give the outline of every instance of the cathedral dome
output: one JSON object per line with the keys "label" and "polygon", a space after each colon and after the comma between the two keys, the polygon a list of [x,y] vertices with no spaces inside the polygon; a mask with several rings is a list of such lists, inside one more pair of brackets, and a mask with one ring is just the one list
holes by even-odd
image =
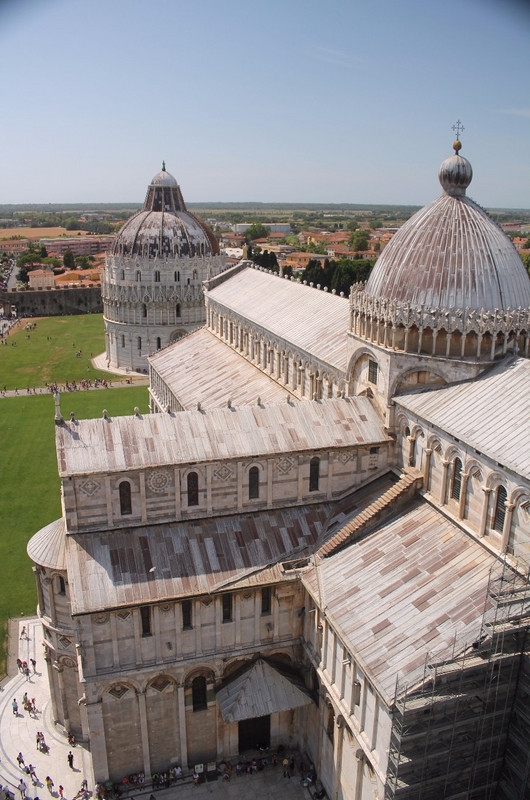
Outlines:
{"label": "cathedral dome", "polygon": [[439,198],[416,213],[402,226],[386,247],[376,263],[366,286],[366,294],[373,297],[437,309],[470,309],[490,311],[530,307],[530,282],[524,266],[511,241],[483,209],[465,195],[472,178],[471,164],[457,153],[461,145],[458,141],[454,144],[455,154],[444,160],[439,171],[439,179],[444,191]]}
{"label": "cathedral dome", "polygon": [[202,220],[187,211],[181,191],[175,178],[166,171],[164,162],[161,171],[154,176],[148,188],[143,208],[124,223],[117,236],[112,249],[112,255],[153,259],[159,258],[206,257],[219,254],[219,245],[212,231]]}

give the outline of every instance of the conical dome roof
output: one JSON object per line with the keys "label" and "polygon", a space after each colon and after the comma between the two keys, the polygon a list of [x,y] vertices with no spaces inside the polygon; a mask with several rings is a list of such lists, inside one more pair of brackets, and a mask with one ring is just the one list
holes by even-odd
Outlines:
{"label": "conical dome roof", "polygon": [[112,255],[150,258],[173,258],[218,255],[219,251],[218,243],[213,233],[205,223],[187,210],[180,188],[174,176],[167,172],[163,161],[162,170],[154,176],[148,188],[142,210],[134,215],[124,223],[117,236],[112,249]]}
{"label": "conical dome roof", "polygon": [[455,142],[455,154],[444,160],[438,175],[444,191],[439,198],[419,211],[404,224],[389,243],[376,263],[366,286],[366,294],[373,297],[440,309],[482,309],[489,311],[530,307],[530,281],[523,264],[511,241],[483,209],[465,195],[465,191],[472,178],[472,168],[468,161],[459,155],[460,142]]}

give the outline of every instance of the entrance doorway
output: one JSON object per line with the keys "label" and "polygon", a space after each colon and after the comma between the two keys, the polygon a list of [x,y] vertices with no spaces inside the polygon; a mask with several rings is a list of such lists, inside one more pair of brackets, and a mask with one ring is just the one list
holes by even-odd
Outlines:
{"label": "entrance doorway", "polygon": [[270,715],[239,721],[239,752],[241,753],[247,750],[255,750],[258,746],[265,747],[270,746]]}

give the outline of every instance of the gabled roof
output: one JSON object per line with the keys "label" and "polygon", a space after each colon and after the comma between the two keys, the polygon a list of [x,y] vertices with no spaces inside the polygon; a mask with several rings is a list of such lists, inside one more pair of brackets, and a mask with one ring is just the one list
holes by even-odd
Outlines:
{"label": "gabled roof", "polygon": [[263,403],[285,402],[289,391],[270,377],[217,337],[205,327],[179,340],[171,346],[154,354],[149,360],[150,364],[178,400],[185,410],[196,409],[198,401],[204,409],[225,406],[229,398],[235,406],[256,404],[259,397]]}
{"label": "gabled roof", "polygon": [[426,421],[472,447],[481,453],[530,480],[530,359],[509,357],[487,373],[473,380],[415,393],[407,393],[394,397],[396,405],[405,408]]}
{"label": "gabled roof", "polygon": [[269,714],[307,705],[312,702],[310,696],[292,681],[262,659],[258,659],[242,674],[236,677],[217,692],[216,697],[225,722],[232,722],[264,716]]}
{"label": "gabled roof", "polygon": [[381,443],[389,440],[382,422],[366,396],[318,401],[291,401],[273,405],[259,405],[153,414],[136,416],[67,421],[56,427],[56,444],[60,477],[86,474],[116,472],[154,467],[273,455],[287,453],[324,450]]}
{"label": "gabled roof", "polygon": [[228,309],[304,352],[346,373],[349,318],[349,306],[348,299],[256,269],[246,268],[225,281],[217,284],[207,292],[208,296]]}
{"label": "gabled roof", "polygon": [[413,682],[423,675],[423,667],[428,654],[436,660],[451,657],[455,634],[470,645],[478,634],[486,601],[489,572],[495,558],[425,501],[420,501],[377,530],[328,558],[316,559],[314,569],[301,572],[301,579],[315,597],[355,659],[366,672],[387,702],[392,703],[397,677]]}

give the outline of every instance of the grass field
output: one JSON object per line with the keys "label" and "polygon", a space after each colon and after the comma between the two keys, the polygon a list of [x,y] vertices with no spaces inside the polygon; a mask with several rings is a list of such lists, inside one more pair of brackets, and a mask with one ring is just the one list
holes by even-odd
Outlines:
{"label": "grass field", "polygon": [[[0,563],[4,564],[0,593],[0,624],[2,635],[0,654],[0,676],[5,674],[7,618],[23,614],[34,614],[36,606],[36,589],[30,561],[26,554],[26,543],[40,528],[58,518],[61,513],[59,487],[54,440],[54,401],[51,394],[24,395],[17,397],[0,398],[0,508],[2,523],[0,530]],[[95,371],[86,372],[86,359],[76,359],[72,341],[78,341],[83,348],[92,346],[95,353],[103,350],[103,328],[100,314],[86,317],[51,318],[40,320],[27,345],[0,346],[0,384],[20,387],[44,385],[45,381],[62,383],[69,379],[98,375]],[[72,410],[78,419],[100,417],[105,407],[112,417],[132,413],[136,405],[142,413],[148,413],[148,395],[147,386],[132,386],[61,394],[61,412],[66,419]],[[37,332],[40,336],[40,342],[32,338]],[[47,342],[46,335],[52,335],[52,343]]]}
{"label": "grass field", "polygon": [[[20,227],[6,228],[0,230],[0,253],[1,251],[1,239],[11,239],[14,237],[19,236],[26,239],[35,240],[42,238],[54,238],[62,236],[70,237],[77,236],[78,231],[68,231],[63,227],[36,228]],[[80,235],[86,235],[86,231],[80,231]]]}
{"label": "grass field", "polygon": [[[109,373],[96,370],[90,365],[91,355],[96,356],[105,350],[103,318],[101,314],[61,317],[46,317],[28,321],[37,323],[37,328],[27,331],[24,326],[26,322],[18,324],[17,330],[6,339],[7,345],[0,345],[0,388],[26,390],[27,387],[41,387],[53,382],[61,383],[98,378],[109,380]],[[81,350],[81,356],[75,356]]]}

